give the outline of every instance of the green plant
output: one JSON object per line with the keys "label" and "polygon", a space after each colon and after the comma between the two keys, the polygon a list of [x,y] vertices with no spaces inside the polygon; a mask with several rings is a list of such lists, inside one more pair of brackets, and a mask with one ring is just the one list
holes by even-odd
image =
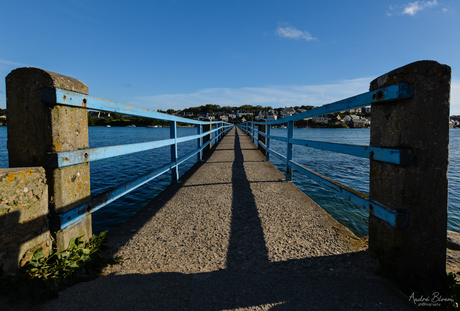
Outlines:
{"label": "green plant", "polygon": [[99,249],[103,250],[108,248],[103,243],[107,230],[96,236],[95,235],[86,242],[81,237],[71,240],[67,249],[60,252],[51,251],[49,256],[45,257],[42,248],[38,249],[34,254],[31,260],[16,273],[2,276],[1,281],[1,286],[4,292],[8,293],[10,300],[25,299],[32,299],[35,303],[45,299],[53,298],[57,296],[58,292],[76,283],[93,279],[98,277],[103,267],[108,264],[114,264],[118,263],[122,260],[121,256],[111,259],[104,259],[96,253]]}
{"label": "green plant", "polygon": [[447,292],[448,296],[452,299],[452,301],[448,302],[446,306],[446,310],[455,310],[459,308],[460,304],[460,281],[456,279],[456,274],[455,274],[451,272],[447,275],[447,284],[448,288]]}

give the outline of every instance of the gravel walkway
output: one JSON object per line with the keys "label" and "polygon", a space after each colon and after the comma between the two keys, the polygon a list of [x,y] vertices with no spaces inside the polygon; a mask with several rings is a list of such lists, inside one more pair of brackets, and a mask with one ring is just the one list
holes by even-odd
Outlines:
{"label": "gravel walkway", "polygon": [[412,304],[392,284],[376,274],[378,265],[366,252],[367,244],[336,221],[291,183],[282,181],[284,177],[255,147],[247,136],[234,128],[212,151],[206,161],[196,165],[181,178],[182,182],[167,189],[108,238],[114,255],[124,255],[123,264],[106,268],[105,275],[93,281],[79,284],[63,292],[59,298],[41,307],[45,310],[311,310],[413,310]]}

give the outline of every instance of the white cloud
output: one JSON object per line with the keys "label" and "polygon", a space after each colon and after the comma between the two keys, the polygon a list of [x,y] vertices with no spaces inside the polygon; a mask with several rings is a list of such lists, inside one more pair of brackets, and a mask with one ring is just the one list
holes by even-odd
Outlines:
{"label": "white cloud", "polygon": [[[226,88],[211,88],[199,90],[197,92],[185,94],[169,94],[153,96],[140,96],[129,102],[129,105],[155,110],[160,109],[164,110],[169,109],[181,110],[190,107],[194,107],[212,103],[222,106],[240,106],[245,104],[278,107],[285,107],[307,105],[319,106],[330,103],[360,94],[368,91],[369,83],[376,77],[367,77],[350,80],[345,80],[334,84],[314,85],[268,86],[262,87]],[[451,88],[450,115],[460,115],[460,80],[454,78],[451,83]]]}
{"label": "white cloud", "polygon": [[317,40],[315,39],[317,38],[313,38],[311,34],[307,31],[302,31],[290,26],[284,27],[278,27],[275,34],[279,36],[290,39],[303,39],[307,41]]}
{"label": "white cloud", "polygon": [[267,86],[263,87],[223,88],[211,88],[199,90],[195,93],[183,94],[174,94],[151,96],[145,96],[137,97],[128,104],[154,110],[161,109],[184,109],[190,107],[205,105],[210,103],[222,106],[240,106],[245,104],[277,107],[309,105],[318,106],[363,93],[368,91],[369,83],[373,78],[362,78],[358,79],[342,81],[336,84],[320,85]]}
{"label": "white cloud", "polygon": [[386,15],[391,16],[395,14],[402,15],[406,14],[409,15],[413,16],[417,14],[418,12],[423,10],[427,8],[431,8],[438,5],[438,4],[437,0],[432,0],[434,1],[418,1],[406,4],[402,6],[396,6],[390,5],[389,10],[393,12],[388,13]]}
{"label": "white cloud", "polygon": [[436,5],[437,5],[437,0],[433,0],[435,1],[428,1],[426,2],[422,1],[418,1],[413,3],[409,3],[404,9],[403,13],[401,14],[407,14],[412,16],[416,14],[417,12],[422,10],[426,8],[432,7]]}

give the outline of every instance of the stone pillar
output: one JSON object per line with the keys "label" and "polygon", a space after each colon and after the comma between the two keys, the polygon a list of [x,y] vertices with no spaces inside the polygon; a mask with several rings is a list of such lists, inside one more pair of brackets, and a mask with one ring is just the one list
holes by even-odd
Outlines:
{"label": "stone pillar", "polygon": [[394,210],[405,212],[409,215],[409,226],[404,229],[397,229],[371,215],[369,219],[369,247],[371,252],[377,256],[380,262],[401,286],[406,289],[421,286],[428,286],[445,275],[448,190],[447,178],[449,137],[449,112],[451,67],[432,61],[420,61],[402,67],[388,73],[372,81],[370,85],[370,91],[405,81],[414,85],[414,95],[411,99],[384,103],[376,103],[372,105],[371,146],[394,148],[409,148],[414,151],[415,156],[411,165],[403,166],[370,160],[370,199],[381,203]]}
{"label": "stone pillar", "polygon": [[[258,127],[258,131],[266,134],[266,125],[264,124],[259,124]],[[261,142],[265,145],[266,145],[266,140],[265,136],[264,136],[259,133],[258,134],[258,141]],[[266,149],[259,143],[258,145],[258,149],[266,156]]]}
{"label": "stone pillar", "polygon": [[20,267],[30,260],[35,251],[41,247],[43,250],[44,254],[48,254],[51,247],[51,240],[48,222],[48,187],[46,183],[45,170],[40,167],[32,167],[28,168],[16,168],[0,169],[0,270],[14,272]]}
{"label": "stone pillar", "polygon": [[[10,167],[43,166],[46,170],[46,176],[49,188],[49,208],[51,213],[60,213],[68,211],[88,201],[90,196],[90,184],[89,163],[55,169],[46,167],[46,155],[50,152],[72,151],[88,147],[88,135],[87,110],[83,108],[78,108],[55,105],[46,105],[41,102],[41,88],[59,88],[81,93],[88,94],[88,87],[79,80],[36,68],[20,68],[11,72],[6,78],[6,83],[8,118],[8,141],[9,161]],[[83,235],[88,238],[92,236],[91,225],[91,217],[89,213],[82,221],[72,226],[54,233],[59,250],[65,249],[70,239]]]}

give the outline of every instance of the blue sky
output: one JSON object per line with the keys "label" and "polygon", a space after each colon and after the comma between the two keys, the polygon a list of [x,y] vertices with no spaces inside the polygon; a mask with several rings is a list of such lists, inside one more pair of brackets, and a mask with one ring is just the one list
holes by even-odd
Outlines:
{"label": "blue sky", "polygon": [[[11,70],[20,67],[37,67],[76,78],[88,84],[90,95],[150,109],[180,109],[212,103],[224,106],[238,106],[246,104],[278,107],[308,105],[320,105],[368,91],[370,80],[389,71],[415,61],[428,59],[452,66],[451,114],[460,114],[460,0],[404,1],[327,1],[222,0],[218,1],[152,0],[125,1],[47,0],[38,1],[16,0],[2,2],[0,12],[0,75],[5,78]],[[0,83],[0,109],[5,107],[5,84]]]}

